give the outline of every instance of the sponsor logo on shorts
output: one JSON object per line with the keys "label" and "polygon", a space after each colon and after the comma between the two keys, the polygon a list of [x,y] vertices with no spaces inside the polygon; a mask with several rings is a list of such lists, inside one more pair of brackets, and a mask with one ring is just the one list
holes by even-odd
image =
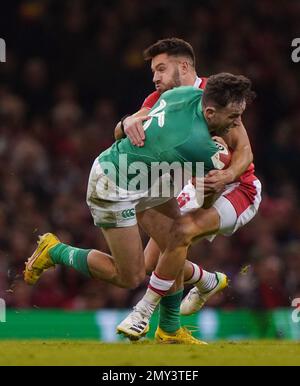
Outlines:
{"label": "sponsor logo on shorts", "polygon": [[135,216],[135,209],[131,208],[133,209],[127,209],[122,211],[121,213],[123,218],[126,219],[131,218]]}

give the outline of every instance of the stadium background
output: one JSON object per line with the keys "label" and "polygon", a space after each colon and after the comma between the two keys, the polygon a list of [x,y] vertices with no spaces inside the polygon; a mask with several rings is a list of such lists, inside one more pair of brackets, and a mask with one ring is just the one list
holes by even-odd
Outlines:
{"label": "stadium background", "polygon": [[[21,279],[24,261],[35,247],[37,235],[49,231],[55,232],[65,242],[82,247],[91,247],[108,251],[102,236],[94,226],[85,202],[86,185],[90,167],[95,157],[113,142],[113,128],[122,115],[135,112],[153,89],[149,64],[143,61],[142,50],[160,38],[174,36],[183,38],[192,44],[196,53],[198,75],[205,76],[221,71],[245,74],[252,79],[258,97],[246,113],[244,121],[252,143],[257,173],[263,183],[263,200],[259,214],[252,222],[231,238],[218,237],[213,243],[203,242],[192,249],[189,256],[209,270],[221,270],[231,277],[231,288],[209,302],[213,312],[276,311],[286,308],[285,320],[291,323],[291,300],[300,297],[300,214],[299,203],[300,137],[299,133],[300,65],[291,61],[291,42],[299,33],[300,3],[296,1],[276,2],[270,0],[252,1],[143,1],[133,0],[111,1],[61,1],[57,0],[23,1],[10,0],[0,7],[0,37],[5,39],[7,47],[7,63],[0,63],[0,295],[7,302],[9,316],[15,319],[31,310],[38,312],[45,308],[73,311],[127,309],[137,302],[146,284],[133,291],[123,290],[108,284],[85,279],[74,271],[63,267],[49,271],[35,287],[29,287]],[[17,320],[12,326],[11,335],[19,331]],[[292,327],[299,329],[299,322]]]}

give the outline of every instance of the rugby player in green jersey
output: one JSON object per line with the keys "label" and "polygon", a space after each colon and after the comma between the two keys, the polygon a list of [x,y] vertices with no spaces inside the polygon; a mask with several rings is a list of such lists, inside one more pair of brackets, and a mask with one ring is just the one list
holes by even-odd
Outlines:
{"label": "rugby player in green jersey", "polygon": [[[219,167],[219,149],[210,137],[210,131],[221,134],[229,130],[241,116],[251,95],[251,83],[246,77],[227,74],[218,74],[209,79],[204,93],[191,87],[174,89],[163,94],[150,113],[150,117],[144,126],[147,130],[147,140],[145,146],[141,148],[133,146],[128,139],[122,139],[101,154],[94,162],[89,179],[87,199],[95,224],[101,228],[110,248],[112,256],[96,250],[84,250],[61,243],[53,234],[47,233],[41,237],[37,248],[27,262],[24,276],[27,283],[34,284],[39,278],[44,270],[56,264],[71,266],[89,276],[106,281],[125,288],[134,288],[139,285],[145,276],[144,256],[137,221],[154,240],[164,253],[150,281],[151,288],[147,289],[147,294],[127,321],[119,326],[119,331],[134,339],[147,333],[149,319],[161,296],[169,290],[177,279],[177,290],[182,289],[182,275],[179,274],[186,256],[186,241],[179,254],[173,238],[183,241],[180,232],[185,215],[181,217],[176,197],[159,195],[154,197],[149,196],[149,187],[143,182],[151,180],[153,172],[151,165],[163,162],[170,164],[174,163],[182,169],[189,162],[192,166],[192,173],[196,172],[198,163],[203,163],[205,172]],[[136,169],[137,162],[145,178],[139,180],[139,186],[135,185]],[[172,258],[171,271],[165,274],[165,264],[169,265],[170,253]],[[126,166],[120,163],[120,159],[126,159]],[[162,291],[160,280],[164,283]],[[169,135],[173,128],[174,135]]]}
{"label": "rugby player in green jersey", "polygon": [[[204,178],[204,190],[216,193],[220,192],[220,196],[207,207],[205,212],[198,213],[198,222],[204,213],[208,219],[199,230],[199,241],[206,233],[206,224],[213,222],[219,224],[215,233],[203,237],[212,242],[218,233],[230,236],[250,221],[257,213],[261,200],[261,183],[254,174],[254,166],[251,162],[253,158],[250,143],[245,129],[241,120],[237,120],[235,126],[223,137],[230,148],[232,156],[229,166],[224,170],[213,170]],[[143,124],[149,112],[163,92],[176,87],[189,85],[204,90],[208,78],[197,76],[195,68],[195,54],[192,46],[184,40],[173,37],[160,40],[147,48],[144,52],[144,59],[151,61],[151,69],[156,90],[147,96],[138,112],[130,116],[125,116],[118,124],[115,129],[115,138],[117,139],[127,136],[135,146],[143,146],[146,139]],[[220,272],[208,272],[199,265],[186,260],[184,267],[184,284],[190,284],[194,286],[183,300],[180,307],[180,314],[189,315],[198,311],[202,308],[208,299],[228,286],[227,276]],[[180,293],[170,293],[162,299],[159,305],[159,327],[156,333],[156,339],[163,342],[170,341],[180,343],[185,341],[184,337],[177,333],[180,325],[178,303],[176,299],[180,297]],[[195,189],[190,180],[177,198],[182,213],[186,213],[200,207],[195,196]],[[159,248],[151,238],[144,251],[146,271],[150,273],[155,269],[160,253]],[[223,140],[219,137],[217,141]]]}

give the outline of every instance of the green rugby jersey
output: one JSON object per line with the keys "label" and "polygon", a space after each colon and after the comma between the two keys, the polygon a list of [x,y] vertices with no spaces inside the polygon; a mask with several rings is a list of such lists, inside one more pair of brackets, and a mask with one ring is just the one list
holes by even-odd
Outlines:
{"label": "green rugby jersey", "polygon": [[[126,138],[117,141],[109,148],[100,154],[98,159],[102,167],[107,170],[105,166],[107,162],[112,163],[115,168],[119,179],[116,183],[124,188],[128,182],[137,174],[128,174],[128,168],[122,168],[122,163],[127,156],[128,167],[136,162],[143,162],[149,173],[151,173],[151,163],[164,162],[170,163],[177,162],[183,167],[185,162],[191,162],[194,175],[196,168],[196,162],[203,162],[205,174],[212,169],[216,168],[213,163],[213,156],[217,153],[218,149],[210,134],[204,117],[202,112],[201,101],[203,90],[197,89],[188,86],[176,88],[169,90],[162,94],[160,98],[150,111],[149,114],[151,118],[144,122],[144,126],[146,139],[143,147],[137,147],[131,144],[130,140]],[[120,156],[124,158],[120,161]],[[109,176],[109,171],[105,173]]]}

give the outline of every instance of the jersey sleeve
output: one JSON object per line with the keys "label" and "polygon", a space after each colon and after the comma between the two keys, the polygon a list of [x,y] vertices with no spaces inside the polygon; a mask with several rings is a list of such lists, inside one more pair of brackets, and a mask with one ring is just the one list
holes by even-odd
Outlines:
{"label": "jersey sleeve", "polygon": [[141,107],[142,108],[146,108],[151,109],[155,104],[158,100],[160,96],[160,94],[156,91],[150,94],[150,95],[146,97]]}

